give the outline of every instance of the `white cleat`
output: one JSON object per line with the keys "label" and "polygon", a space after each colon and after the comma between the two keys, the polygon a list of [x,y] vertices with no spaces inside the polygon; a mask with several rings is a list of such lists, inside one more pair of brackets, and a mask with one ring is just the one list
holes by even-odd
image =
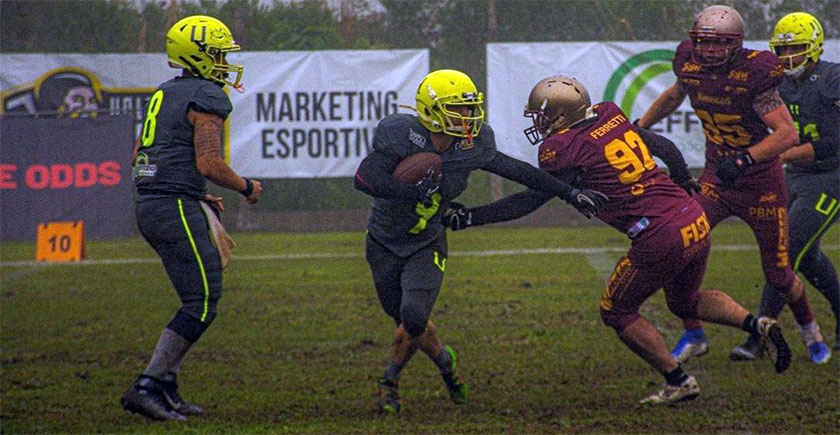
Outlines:
{"label": "white cleat", "polygon": [[639,404],[650,404],[654,405],[693,400],[699,396],[700,392],[699,386],[696,380],[693,376],[687,376],[689,377],[678,386],[669,385],[667,384],[658,392],[641,400]]}

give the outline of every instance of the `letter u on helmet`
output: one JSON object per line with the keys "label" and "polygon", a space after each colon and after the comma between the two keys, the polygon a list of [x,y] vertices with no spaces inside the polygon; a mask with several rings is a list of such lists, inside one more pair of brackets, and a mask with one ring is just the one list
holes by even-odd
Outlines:
{"label": "letter u on helmet", "polygon": [[[774,52],[782,61],[786,74],[791,76],[798,77],[807,65],[809,59],[814,63],[818,62],[824,48],[824,33],[820,22],[813,15],[803,12],[794,12],[783,17],[775,25],[769,45]],[[781,54],[783,49],[790,46],[799,46],[803,48],[793,53]],[[798,64],[794,64],[794,57],[805,56]]]}
{"label": "letter u on helmet", "polygon": [[[170,28],[166,36],[166,50],[169,62],[171,66],[185,69],[197,76],[210,80],[222,85],[229,85],[237,89],[241,87],[240,83],[244,67],[240,65],[228,64],[225,58],[226,53],[240,50],[240,46],[236,44],[228,27],[218,19],[208,16],[196,15],[183,18]],[[231,73],[235,73],[235,79],[229,81],[228,77]]]}
{"label": "letter u on helmet", "polygon": [[[464,137],[470,139],[478,135],[483,124],[485,115],[483,108],[483,93],[478,92],[475,85],[468,75],[456,70],[446,69],[431,72],[423,79],[418,87],[416,95],[416,110],[421,124],[431,132],[440,132],[457,137]],[[457,108],[468,108],[464,114]]]}
{"label": "letter u on helmet", "polygon": [[531,118],[533,125],[523,131],[532,145],[538,144],[555,132],[569,128],[579,122],[592,116],[590,97],[585,87],[574,78],[559,75],[545,78],[536,84],[530,93],[528,102],[525,107],[523,116]]}
{"label": "letter u on helmet", "polygon": [[731,7],[720,5],[714,5],[706,8],[697,14],[692,27],[688,33],[692,41],[692,60],[704,66],[716,66],[728,63],[742,46],[745,33],[744,21],[738,12]]}

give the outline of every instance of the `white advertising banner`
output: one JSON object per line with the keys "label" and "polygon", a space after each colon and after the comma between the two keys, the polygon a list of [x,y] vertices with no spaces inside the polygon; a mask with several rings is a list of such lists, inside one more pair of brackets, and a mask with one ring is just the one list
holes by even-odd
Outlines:
{"label": "white advertising banner", "polygon": [[[391,50],[280,52],[245,52],[232,54],[229,61],[246,66],[243,77],[244,93],[228,90],[234,109],[226,126],[226,156],[235,170],[243,175],[258,178],[351,177],[360,161],[371,150],[373,130],[380,119],[397,111],[400,104],[413,105],[417,85],[429,71],[429,50]],[[0,114],[54,114],[60,117],[81,116],[104,116],[126,112],[136,112],[135,136],[141,131],[144,106],[158,85],[178,74],[177,70],[168,68],[164,54],[0,54]]]}
{"label": "white advertising banner", "polygon": [[[537,153],[524,136],[523,130],[530,126],[529,118],[523,117],[523,110],[531,90],[538,81],[550,75],[568,75],[576,78],[586,86],[593,102],[612,101],[619,105],[631,120],[640,117],[660,94],[675,82],[671,64],[678,42],[659,42],[496,43],[487,44],[487,73],[488,119],[495,131],[499,150],[536,165]],[[700,124],[687,99],[678,110],[652,127],[653,131],[664,134],[675,142],[683,153],[690,167],[703,167],[704,161],[705,139]],[[840,63],[840,40],[827,40],[822,59]],[[745,47],[764,50],[768,48],[766,41],[745,41]]]}

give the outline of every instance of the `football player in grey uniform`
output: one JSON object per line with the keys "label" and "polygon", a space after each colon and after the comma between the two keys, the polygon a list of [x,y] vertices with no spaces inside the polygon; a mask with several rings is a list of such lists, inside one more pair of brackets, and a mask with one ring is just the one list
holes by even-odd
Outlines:
{"label": "football player in grey uniform", "polygon": [[[438,367],[452,401],[460,405],[468,401],[468,388],[460,374],[456,352],[449,346],[443,346],[434,325],[429,319],[443,281],[448,250],[442,215],[464,207],[451,201],[466,189],[469,175],[473,170],[482,169],[532,188],[561,198],[589,217],[594,216],[608,199],[599,192],[574,188],[535,167],[497,151],[493,129],[484,123],[483,98],[470,78],[460,71],[445,69],[429,73],[420,84],[416,95],[417,115],[393,114],[381,120],[374,133],[372,152],[363,159],[355,175],[354,187],[374,198],[366,240],[366,257],[370,266],[377,295],[383,310],[395,321],[394,344],[390,364],[378,381],[380,412],[397,413],[401,407],[398,383],[401,371],[419,349],[430,357]],[[430,173],[415,185],[400,182],[392,175],[398,163],[407,157],[422,152],[439,154],[442,162],[440,174]],[[449,215],[455,218],[467,216]]]}
{"label": "football player in grey uniform", "polygon": [[[223,188],[238,191],[251,204],[256,203],[261,193],[260,182],[237,175],[223,160],[221,152],[222,125],[233,108],[228,96],[222,89],[228,85],[240,90],[242,66],[226,63],[226,53],[240,49],[227,26],[217,19],[206,16],[190,16],[177,22],[167,33],[166,51],[170,66],[182,69],[182,75],[160,84],[149,101],[141,135],[137,140],[134,151],[134,179],[137,192],[136,215],[138,227],[144,238],[160,256],[167,274],[181,300],[181,306],[163,330],[148,366],[122,396],[121,404],[127,411],[158,420],[184,420],[185,416],[203,414],[203,409],[181,399],[176,378],[185,355],[214,320],[222,290],[222,269],[229,257],[217,235],[226,235],[216,215],[222,210],[221,198],[207,194],[206,179]],[[230,73],[236,74],[232,82],[227,78]]]}
{"label": "football player in grey uniform", "polygon": [[[783,100],[787,104],[800,136],[800,144],[786,151],[780,156],[785,166],[785,173],[788,190],[790,256],[794,273],[798,272],[821,293],[827,298],[835,317],[835,336],[833,348],[840,351],[840,285],[835,267],[827,256],[820,249],[821,238],[837,220],[840,207],[840,64],[821,60],[824,42],[823,28],[817,18],[805,12],[794,12],[780,19],[774,29],[769,45],[782,61],[786,76],[778,89]],[[759,314],[777,318],[783,308],[783,301],[765,286]],[[730,356],[734,360],[753,360],[761,355],[761,346],[751,337],[743,344],[733,349]],[[824,364],[828,359],[811,359]]]}

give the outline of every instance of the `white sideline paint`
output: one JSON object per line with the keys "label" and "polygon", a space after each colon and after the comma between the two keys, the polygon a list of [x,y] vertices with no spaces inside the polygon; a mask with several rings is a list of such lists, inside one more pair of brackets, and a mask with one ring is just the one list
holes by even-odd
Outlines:
{"label": "white sideline paint", "polygon": [[[620,247],[578,248],[545,248],[500,250],[462,251],[450,251],[450,257],[480,257],[530,255],[561,254],[574,254],[593,255],[614,252],[625,252],[629,249],[628,245]],[[161,262],[159,258],[141,258],[108,259],[96,260],[85,260],[81,262],[53,263],[46,263],[31,261],[16,261],[0,262],[0,267],[57,266],[117,265],[150,264]],[[360,258],[364,257],[363,253],[340,253],[319,252],[315,253],[254,255],[235,255],[233,259],[239,261],[284,260],[319,259],[350,258]],[[716,251],[758,251],[757,245],[713,245],[712,254]],[[833,251],[840,250],[840,245],[823,245],[821,249]]]}

